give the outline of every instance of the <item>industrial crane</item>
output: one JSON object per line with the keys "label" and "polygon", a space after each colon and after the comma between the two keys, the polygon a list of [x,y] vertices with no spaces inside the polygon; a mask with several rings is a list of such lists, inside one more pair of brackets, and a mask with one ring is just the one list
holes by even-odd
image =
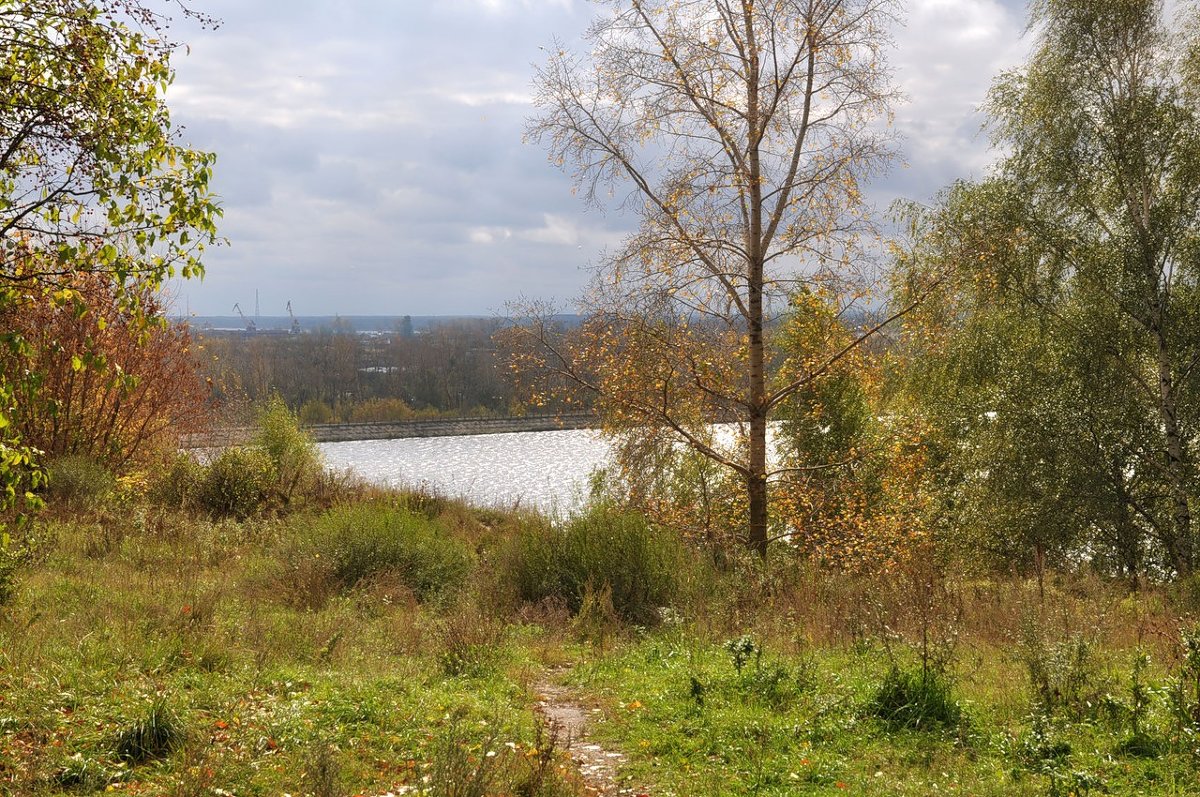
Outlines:
{"label": "industrial crane", "polygon": [[291,319],[290,334],[299,334],[301,331],[300,323],[294,314],[290,299],[287,303],[287,311]]}
{"label": "industrial crane", "polygon": [[234,303],[233,310],[237,312],[239,316],[245,324],[246,332],[252,333],[256,331],[256,322],[252,319],[246,317],[242,311],[238,303]]}

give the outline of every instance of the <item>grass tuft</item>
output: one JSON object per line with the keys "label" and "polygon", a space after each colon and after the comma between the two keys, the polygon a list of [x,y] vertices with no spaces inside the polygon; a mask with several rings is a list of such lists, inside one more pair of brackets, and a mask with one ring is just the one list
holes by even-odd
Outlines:
{"label": "grass tuft", "polygon": [[136,764],[166,757],[181,747],[186,739],[186,732],[181,722],[162,701],[155,701],[147,713],[118,731],[113,743],[113,749],[118,758]]}
{"label": "grass tuft", "polygon": [[893,667],[888,672],[868,705],[869,712],[891,726],[915,730],[925,730],[958,726],[963,720],[963,711],[953,696],[951,685],[945,677],[932,671],[912,672]]}

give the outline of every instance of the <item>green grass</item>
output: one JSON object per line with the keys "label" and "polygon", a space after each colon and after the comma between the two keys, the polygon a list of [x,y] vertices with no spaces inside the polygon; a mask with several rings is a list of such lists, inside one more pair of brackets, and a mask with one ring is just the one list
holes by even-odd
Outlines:
{"label": "green grass", "polygon": [[[680,551],[629,519],[592,517],[569,527],[564,551],[554,551],[544,522],[479,511],[428,496],[379,496],[325,513],[213,520],[135,501],[41,524],[39,554],[18,568],[12,597],[0,610],[0,793],[36,796],[103,792],[149,795],[379,795],[417,787],[431,794],[567,796],[580,793],[559,756],[525,755],[538,740],[534,686],[548,676],[564,679],[585,705],[599,707],[593,735],[609,749],[627,754],[624,777],[653,795],[1199,795],[1200,730],[1171,707],[1180,698],[1190,712],[1195,693],[1176,689],[1178,674],[1190,672],[1178,629],[1189,625],[1165,595],[1127,596],[1103,583],[1077,579],[1048,584],[1046,602],[1021,582],[954,583],[955,613],[912,601],[894,583],[820,571],[780,557],[766,573],[748,564],[720,574],[689,564],[685,584],[653,594],[632,582],[603,582],[664,622],[653,626],[628,623],[598,637],[563,603],[505,602],[515,585],[498,583],[523,544],[536,554],[524,572],[554,572],[547,560],[588,561],[598,574],[619,572],[618,540],[655,579]],[[936,683],[922,680],[920,640],[939,653]]]}
{"label": "green grass", "polygon": [[948,714],[938,705],[938,722],[908,722],[909,715],[880,717],[880,695],[894,695],[902,681],[909,699],[920,672],[896,679],[883,650],[810,650],[799,656],[766,652],[757,668],[751,663],[738,674],[726,646],[680,632],[648,637],[605,659],[580,665],[570,678],[576,688],[599,699],[609,720],[597,727],[604,741],[629,753],[631,782],[656,784],[661,793],[680,795],[727,795],[860,794],[925,795],[940,793],[984,795],[1109,794],[1200,795],[1193,743],[1166,745],[1171,723],[1165,699],[1155,709],[1157,756],[1147,757],[1124,747],[1125,727],[1120,720],[1058,718],[1037,738],[1020,670],[997,655],[984,669],[963,678],[954,691],[962,698]]}
{"label": "green grass", "polygon": [[[463,745],[491,737],[525,747],[535,738],[527,678],[541,667],[525,649],[500,638],[485,677],[449,676],[438,663],[447,641],[439,625],[452,609],[429,609],[416,602],[404,576],[349,585],[317,609],[299,607],[272,591],[263,574],[276,572],[278,553],[323,518],[296,517],[283,521],[212,522],[171,515],[110,535],[116,542],[96,547],[94,523],[54,523],[55,549],[41,565],[23,572],[15,597],[0,618],[0,793],[31,794],[89,793],[118,785],[124,794],[213,794],[215,788],[238,794],[314,793],[312,778],[331,776],[350,793],[386,793],[417,782],[438,766],[432,744],[452,721]],[[521,757],[506,757],[505,782],[519,780]],[[541,629],[520,630],[521,639],[537,639]]]}

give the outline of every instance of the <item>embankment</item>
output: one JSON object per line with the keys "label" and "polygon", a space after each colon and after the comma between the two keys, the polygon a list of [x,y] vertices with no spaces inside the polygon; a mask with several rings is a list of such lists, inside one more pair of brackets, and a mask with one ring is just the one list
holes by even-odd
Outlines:
{"label": "embankment", "polygon": [[[459,418],[426,419],[388,422],[329,424],[313,425],[305,428],[317,442],[339,442],[357,440],[390,439],[547,431],[562,429],[590,428],[596,426],[596,417],[590,413],[581,412],[546,415],[530,415],[517,417]],[[253,437],[253,427],[226,427],[187,437],[184,442],[185,448],[216,448],[245,443]]]}

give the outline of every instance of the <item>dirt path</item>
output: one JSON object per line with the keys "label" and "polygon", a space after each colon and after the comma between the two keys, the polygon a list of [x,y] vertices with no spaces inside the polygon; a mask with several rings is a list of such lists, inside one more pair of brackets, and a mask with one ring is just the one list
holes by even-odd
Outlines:
{"label": "dirt path", "polygon": [[621,783],[617,772],[625,762],[625,756],[618,752],[610,752],[590,740],[588,729],[591,716],[600,709],[589,711],[574,700],[568,690],[547,678],[534,685],[537,701],[537,711],[542,714],[548,725],[558,728],[558,732],[583,778],[588,794],[603,797],[635,797],[646,794],[645,790]]}

